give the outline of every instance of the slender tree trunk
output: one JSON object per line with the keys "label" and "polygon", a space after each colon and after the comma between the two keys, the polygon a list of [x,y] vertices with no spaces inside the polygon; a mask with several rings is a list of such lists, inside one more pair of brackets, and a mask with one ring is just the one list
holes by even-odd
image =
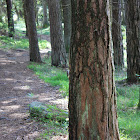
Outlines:
{"label": "slender tree trunk", "polygon": [[51,62],[53,66],[57,66],[66,67],[67,63],[66,65],[66,52],[64,44],[63,33],[62,26],[61,15],[60,4],[60,0],[48,0],[49,8],[49,12],[50,26],[51,42],[52,51],[51,52],[51,56],[52,62]]}
{"label": "slender tree trunk", "polygon": [[62,0],[63,15],[64,23],[64,39],[66,51],[68,54],[70,46],[71,31],[71,0]]}
{"label": "slender tree trunk", "polygon": [[122,8],[121,12],[122,10],[121,16],[122,14],[122,25],[126,25],[126,18],[125,14],[126,10],[126,4],[125,6],[126,1],[125,0],[121,0],[121,10]]}
{"label": "slender tree trunk", "polygon": [[7,12],[8,22],[9,36],[10,37],[14,37],[14,23],[13,18],[12,5],[12,1],[10,0],[6,0],[7,6]]}
{"label": "slender tree trunk", "polygon": [[41,62],[41,58],[40,56],[38,42],[37,33],[35,19],[35,15],[34,4],[33,0],[24,0],[25,4],[26,9],[25,7],[26,12],[25,12],[26,14],[28,31],[29,41],[29,47],[30,57],[30,61],[37,62]]}
{"label": "slender tree trunk", "polygon": [[39,25],[38,18],[38,11],[37,0],[33,0],[34,2],[35,15],[35,20],[37,24],[38,25]]}
{"label": "slender tree trunk", "polygon": [[19,13],[16,5],[14,5],[15,9],[15,10],[19,21]]}
{"label": "slender tree trunk", "polygon": [[116,68],[118,68],[122,69],[124,65],[123,45],[123,40],[122,36],[121,23],[122,18],[121,17],[121,0],[115,0],[111,1],[113,2],[113,9],[112,7],[113,11],[112,13],[113,15],[112,32],[113,45],[114,55],[114,63]]}
{"label": "slender tree trunk", "polygon": [[109,0],[101,0],[89,1],[85,0],[81,1],[77,0],[72,0],[72,35],[70,51],[70,74],[69,81],[70,79],[69,98],[69,139],[72,140],[119,140],[118,124],[117,120],[116,105],[116,97],[114,79],[113,75],[114,71],[113,66],[114,64],[112,56],[112,47],[111,24],[111,9]]}
{"label": "slender tree trunk", "polygon": [[134,83],[138,81],[138,76],[136,75],[140,75],[140,4],[139,0],[130,0],[132,1],[127,1],[126,6],[126,20],[127,18],[126,27],[127,45],[127,79],[128,83]]}
{"label": "slender tree trunk", "polygon": [[23,4],[24,16],[25,23],[26,29],[26,37],[28,37],[28,29],[27,20],[27,16],[25,3],[24,1],[26,0],[23,0]]}
{"label": "slender tree trunk", "polygon": [[45,0],[43,0],[42,4],[43,2],[43,28],[46,28],[49,24],[47,14],[47,1]]}

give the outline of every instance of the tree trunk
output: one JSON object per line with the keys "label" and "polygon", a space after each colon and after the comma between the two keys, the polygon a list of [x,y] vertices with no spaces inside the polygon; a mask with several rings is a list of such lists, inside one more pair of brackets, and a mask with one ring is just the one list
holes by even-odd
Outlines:
{"label": "tree trunk", "polygon": [[119,140],[118,124],[117,120],[116,105],[116,97],[114,79],[113,75],[114,71],[113,66],[114,64],[112,56],[112,48],[111,25],[111,12],[110,2],[112,1],[107,0],[93,1],[95,2],[85,0],[81,1],[77,0],[72,0],[72,35],[70,51],[70,74],[69,81],[70,79],[69,90],[69,139],[72,140]]}
{"label": "tree trunk", "polygon": [[121,0],[114,0],[112,1],[113,3],[112,13],[113,17],[112,29],[112,33],[113,44],[114,56],[114,63],[116,68],[118,68],[122,69],[124,65],[123,45],[123,41],[121,27],[121,19],[122,21],[121,14]]}
{"label": "tree trunk", "polygon": [[62,0],[63,15],[64,23],[64,39],[66,51],[68,54],[70,46],[71,31],[71,0]]}
{"label": "tree trunk", "polygon": [[25,4],[26,9],[25,7],[26,13],[27,22],[29,41],[29,47],[30,57],[30,61],[37,62],[41,62],[41,58],[40,56],[38,42],[37,33],[35,19],[34,3],[33,0],[24,0]]}
{"label": "tree trunk", "polygon": [[43,0],[42,4],[43,2],[43,28],[45,28],[49,26],[49,24],[47,16],[47,1],[45,0]]}
{"label": "tree trunk", "polygon": [[25,3],[24,1],[26,0],[23,0],[23,4],[24,16],[25,23],[26,29],[26,37],[28,37],[28,30],[27,27],[28,29],[27,25],[28,27],[27,22],[27,16]]}
{"label": "tree trunk", "polygon": [[12,1],[10,0],[6,0],[7,6],[7,12],[8,22],[9,36],[10,37],[14,37],[14,23],[13,18],[12,5]]}
{"label": "tree trunk", "polygon": [[57,66],[66,67],[66,52],[64,44],[63,33],[62,26],[61,15],[60,4],[60,0],[50,0],[48,1],[49,7],[49,11],[50,27],[51,43],[51,49],[52,47],[51,56],[52,62],[51,62],[53,66]]}
{"label": "tree trunk", "polygon": [[126,10],[126,21],[127,19],[126,28],[126,32],[127,40],[126,38],[127,44],[127,79],[128,83],[133,83],[137,82],[139,78],[138,77],[137,75],[140,75],[140,4],[139,0],[130,0],[132,1],[127,1]]}
{"label": "tree trunk", "polygon": [[35,20],[37,24],[38,25],[39,25],[38,16],[38,9],[39,11],[37,4],[37,0],[32,0],[34,1],[34,5],[35,15]]}

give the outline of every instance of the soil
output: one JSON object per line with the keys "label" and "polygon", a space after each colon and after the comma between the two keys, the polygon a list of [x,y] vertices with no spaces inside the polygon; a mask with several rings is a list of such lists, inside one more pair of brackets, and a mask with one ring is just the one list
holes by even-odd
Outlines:
{"label": "soil", "polygon": [[[49,84],[45,83],[35,75],[33,71],[27,68],[27,66],[29,63],[29,54],[27,50],[6,50],[0,49],[0,140],[35,140],[46,128],[41,124],[29,118],[29,110],[28,106],[31,102],[36,101],[42,102],[48,104],[56,104],[59,108],[66,109],[68,108],[68,104],[67,100],[62,98],[58,88],[54,87],[51,87]],[[66,140],[67,136],[59,136],[52,138],[55,140]],[[32,93],[35,96],[28,96]],[[46,53],[42,52],[43,56]]]}

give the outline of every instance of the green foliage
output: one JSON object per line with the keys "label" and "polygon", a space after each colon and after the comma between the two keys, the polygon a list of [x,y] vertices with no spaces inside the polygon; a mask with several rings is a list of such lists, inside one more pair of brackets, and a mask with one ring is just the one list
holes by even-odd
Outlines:
{"label": "green foliage", "polygon": [[118,68],[115,70],[115,81],[121,81],[127,78],[127,72]]}
{"label": "green foliage", "polygon": [[49,43],[47,40],[39,40],[39,48],[42,49],[46,49],[46,48],[50,49],[51,47],[50,41]]}
{"label": "green foliage", "polygon": [[60,135],[64,134],[63,135],[68,133],[68,112],[67,112],[64,110],[57,108],[56,105],[50,105],[46,104],[46,112],[48,112],[47,115],[42,116],[43,112],[42,114],[43,109],[41,107],[39,108],[33,108],[36,110],[31,114],[30,114],[33,119],[34,117],[34,119],[39,121],[44,124],[45,128],[46,126],[46,131],[41,134],[40,138],[37,139],[42,139],[44,138],[48,140],[50,140],[51,137],[55,135]]}
{"label": "green foliage", "polygon": [[45,59],[44,62],[45,60],[45,64],[40,64],[32,63],[27,67],[33,70],[33,72],[34,70],[36,74],[40,76],[38,77],[42,79],[47,83],[50,83],[51,86],[58,86],[60,91],[64,97],[67,96],[68,96],[69,87],[69,83],[68,78],[66,73],[63,69],[54,67],[52,66],[51,65],[50,59]]}
{"label": "green foliage", "polygon": [[40,34],[46,35],[50,35],[50,26],[49,27],[42,29],[43,28],[39,29],[38,29],[37,33]]}
{"label": "green foliage", "polygon": [[2,32],[6,30],[7,30],[8,25],[6,23],[0,22],[0,31]]}
{"label": "green foliage", "polygon": [[26,39],[15,39],[4,36],[0,36],[0,39],[2,44],[1,48],[16,49],[27,49],[29,45],[28,40]]}
{"label": "green foliage", "polygon": [[138,101],[139,97],[139,87],[137,85],[133,85],[129,86],[128,85],[124,87],[123,86],[117,87],[117,91],[118,97],[117,99],[118,115],[119,129],[121,133],[121,139],[124,140],[136,140],[140,139],[140,134],[139,136],[140,128],[140,112],[138,111],[137,110]]}
{"label": "green foliage", "polygon": [[[28,49],[29,47],[29,43],[28,39],[21,38],[19,39],[10,38],[5,36],[0,36],[0,41],[1,39],[0,44],[1,48],[16,49]],[[50,48],[50,43],[48,41],[44,40],[40,40],[39,43],[39,48],[41,49]]]}
{"label": "green foliage", "polygon": [[44,131],[39,138],[36,139],[39,140],[43,140],[41,139],[49,140],[54,136],[63,135],[67,135],[68,133],[68,123],[66,122],[62,123],[56,122],[58,121],[54,121],[48,120],[50,121],[45,122],[44,127],[46,127],[45,133]]}

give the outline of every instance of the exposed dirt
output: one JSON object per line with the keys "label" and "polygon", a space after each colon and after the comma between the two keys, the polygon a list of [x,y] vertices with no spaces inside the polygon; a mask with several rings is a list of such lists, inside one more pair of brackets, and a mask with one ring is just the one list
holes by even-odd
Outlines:
{"label": "exposed dirt", "polygon": [[[49,104],[55,104],[59,107],[65,109],[67,109],[67,104],[68,106],[67,100],[63,99],[60,94],[58,88],[55,88],[48,85],[50,84],[45,83],[36,76],[32,71],[27,68],[27,66],[29,63],[29,58],[28,51],[24,50],[4,50],[0,49],[0,140],[34,140],[46,129],[38,122],[36,122],[30,119],[28,111],[29,111],[28,106],[31,102],[36,101],[43,102]],[[66,137],[60,136],[62,137],[54,137],[54,139],[62,140],[63,139],[67,139],[67,137]],[[33,97],[27,96],[32,93],[35,95]]]}

